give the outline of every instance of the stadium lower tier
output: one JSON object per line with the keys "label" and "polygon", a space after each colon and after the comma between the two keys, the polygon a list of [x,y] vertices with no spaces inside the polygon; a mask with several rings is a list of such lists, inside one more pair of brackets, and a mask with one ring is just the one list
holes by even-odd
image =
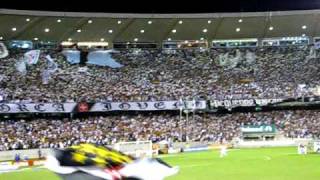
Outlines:
{"label": "stadium lower tier", "polygon": [[104,145],[112,144],[123,141],[150,140],[154,142],[165,140],[169,142],[190,141],[202,141],[219,143],[222,142],[228,142],[244,137],[244,130],[256,130],[263,129],[272,131],[276,134],[291,138],[320,138],[320,120],[320,110],[289,110],[287,111],[278,111],[247,113],[217,114],[201,114],[189,115],[188,119],[184,116],[175,115],[165,112],[161,114],[114,115],[110,116],[93,117],[89,117],[77,119],[42,119],[36,118],[27,120],[21,119],[4,120],[0,121],[0,151],[19,149],[40,148],[61,148],[76,144],[83,142]]}

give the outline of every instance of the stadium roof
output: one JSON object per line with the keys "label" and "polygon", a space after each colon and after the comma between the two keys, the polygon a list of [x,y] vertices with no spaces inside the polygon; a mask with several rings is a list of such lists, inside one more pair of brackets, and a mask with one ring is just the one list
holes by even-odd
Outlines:
{"label": "stadium roof", "polygon": [[98,41],[103,40],[107,42],[131,42],[135,40],[142,42],[160,42],[169,38],[173,40],[197,40],[201,38],[210,40],[215,39],[263,38],[300,36],[303,34],[314,37],[320,35],[320,27],[319,23],[320,15],[320,10],[284,11],[273,12],[223,13],[185,14],[129,14],[107,13],[56,12],[0,9],[0,37],[7,40],[14,39],[33,40],[37,37],[37,40],[54,41],[66,41],[70,38],[74,41]]}

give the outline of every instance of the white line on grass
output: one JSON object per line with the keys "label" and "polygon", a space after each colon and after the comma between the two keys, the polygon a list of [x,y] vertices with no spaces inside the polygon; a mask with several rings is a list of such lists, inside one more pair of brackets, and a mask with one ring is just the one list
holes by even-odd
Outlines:
{"label": "white line on grass", "polygon": [[264,159],[268,161],[272,159],[271,158],[270,156],[264,156]]}
{"label": "white line on grass", "polygon": [[204,163],[202,164],[192,164],[194,165],[181,166],[181,168],[187,168],[194,167],[205,166],[209,166],[215,163]]}

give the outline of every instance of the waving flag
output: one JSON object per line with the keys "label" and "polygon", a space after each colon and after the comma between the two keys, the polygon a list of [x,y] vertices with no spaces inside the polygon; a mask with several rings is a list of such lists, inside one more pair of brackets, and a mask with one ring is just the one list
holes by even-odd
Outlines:
{"label": "waving flag", "polygon": [[0,43],[0,58],[4,58],[8,56],[9,55],[8,51],[6,47],[3,43]]}
{"label": "waving flag", "polygon": [[320,41],[318,41],[314,43],[315,50],[316,49],[320,49]]}
{"label": "waving flag", "polygon": [[36,64],[38,62],[40,54],[40,50],[33,50],[26,52],[24,55],[25,59],[27,64]]}
{"label": "waving flag", "polygon": [[100,66],[107,66],[113,68],[118,68],[123,67],[123,65],[119,63],[114,59],[112,58],[110,53],[114,51],[111,50],[101,50],[97,51],[94,51],[89,53],[88,58],[88,64],[92,64]]}
{"label": "waving flag", "polygon": [[48,69],[47,70],[52,73],[56,71],[58,68],[58,67],[57,63],[54,62],[54,58],[53,60],[50,55],[47,55],[46,58],[48,61],[47,60],[48,64]]}
{"label": "waving flag", "polygon": [[15,67],[16,65],[16,70],[22,74],[22,75],[26,75],[27,73],[26,64],[24,60],[20,60],[16,62]]}
{"label": "waving flag", "polygon": [[76,50],[66,50],[62,51],[62,54],[66,56],[67,60],[70,64],[75,64],[80,63],[80,51]]}
{"label": "waving flag", "polygon": [[111,180],[129,179],[142,180],[161,180],[168,176],[176,174],[179,170],[178,168],[174,168],[159,159],[152,159],[148,158],[140,159],[136,159],[113,149],[100,146],[96,146],[91,144],[80,144],[80,145],[67,148],[63,150],[55,150],[54,156],[48,156],[47,158],[46,167],[50,170],[58,174],[63,180],[72,180],[85,179],[96,180],[100,179]]}
{"label": "waving flag", "polygon": [[51,77],[50,72],[48,70],[44,70],[41,75],[42,77],[42,84],[49,84],[49,80]]}

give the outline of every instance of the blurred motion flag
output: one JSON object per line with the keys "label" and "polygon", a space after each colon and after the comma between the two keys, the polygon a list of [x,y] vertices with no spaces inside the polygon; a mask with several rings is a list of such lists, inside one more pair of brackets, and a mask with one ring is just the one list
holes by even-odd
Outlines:
{"label": "blurred motion flag", "polygon": [[16,62],[15,67],[16,65],[16,70],[22,74],[22,75],[26,75],[27,73],[26,64],[24,60],[22,59],[20,59],[20,60]]}
{"label": "blurred motion flag", "polygon": [[315,50],[316,49],[320,49],[320,41],[318,41],[314,43]]}
{"label": "blurred motion flag", "polygon": [[48,70],[44,70],[41,75],[42,77],[42,84],[49,84],[49,79],[51,78],[50,73]]}
{"label": "blurred motion flag", "polygon": [[58,67],[57,63],[54,62],[54,58],[53,60],[50,55],[47,55],[46,58],[48,60],[47,63],[48,61],[48,66],[47,70],[51,73],[55,72],[58,68]]}
{"label": "blurred motion flag", "polygon": [[0,58],[4,58],[8,56],[9,55],[8,51],[6,47],[3,43],[0,43]]}
{"label": "blurred motion flag", "polygon": [[71,64],[75,64],[80,63],[80,51],[76,50],[65,50],[61,52],[63,53],[62,54],[65,56],[66,56],[67,61]]}
{"label": "blurred motion flag", "polygon": [[27,52],[24,54],[24,57],[27,64],[36,64],[38,62],[40,54],[40,50],[32,50]]}
{"label": "blurred motion flag", "polygon": [[80,180],[84,179],[89,180],[130,180],[161,180],[168,176],[176,174],[179,170],[178,168],[173,168],[162,161],[158,159],[153,159],[147,158],[141,159],[137,159],[110,148],[88,144],[81,144],[76,146],[72,146],[63,150],[55,150],[53,156],[51,155],[47,157],[46,167],[50,170],[58,174],[63,180]]}
{"label": "blurred motion flag", "polygon": [[123,67],[123,65],[119,63],[114,59],[112,58],[110,53],[114,51],[112,50],[101,50],[97,51],[94,51],[89,53],[88,58],[88,64],[92,64],[100,66],[107,66],[113,68],[118,68]]}

